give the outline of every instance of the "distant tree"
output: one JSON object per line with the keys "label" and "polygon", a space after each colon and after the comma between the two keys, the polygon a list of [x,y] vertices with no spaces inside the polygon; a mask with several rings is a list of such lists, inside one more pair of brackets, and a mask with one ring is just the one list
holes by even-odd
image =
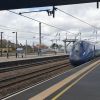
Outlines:
{"label": "distant tree", "polygon": [[52,49],[58,48],[59,47],[58,44],[54,43],[50,46]]}
{"label": "distant tree", "polygon": [[42,45],[37,44],[36,46],[37,48],[46,49],[49,47],[44,44],[40,44]]}
{"label": "distant tree", "polygon": [[58,49],[60,50],[63,46],[62,45],[58,45]]}

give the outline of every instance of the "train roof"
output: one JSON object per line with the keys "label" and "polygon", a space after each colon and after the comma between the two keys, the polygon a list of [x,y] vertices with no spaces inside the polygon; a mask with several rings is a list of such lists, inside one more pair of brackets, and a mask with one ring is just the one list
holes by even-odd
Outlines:
{"label": "train roof", "polygon": [[83,40],[78,40],[74,43],[79,43],[83,42],[88,43],[92,45],[96,45],[94,43],[89,41]]}

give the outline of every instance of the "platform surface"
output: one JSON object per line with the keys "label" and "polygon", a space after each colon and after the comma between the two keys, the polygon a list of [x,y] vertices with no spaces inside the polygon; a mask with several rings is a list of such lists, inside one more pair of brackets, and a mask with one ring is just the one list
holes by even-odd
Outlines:
{"label": "platform surface", "polygon": [[39,58],[50,57],[54,56],[65,55],[63,53],[61,54],[55,54],[57,55],[51,54],[44,54],[40,56],[36,55],[31,55],[23,56],[23,59],[21,55],[20,56],[16,58],[15,56],[10,56],[9,58],[5,57],[0,57],[0,62],[5,62],[14,61],[23,60],[34,59]]}

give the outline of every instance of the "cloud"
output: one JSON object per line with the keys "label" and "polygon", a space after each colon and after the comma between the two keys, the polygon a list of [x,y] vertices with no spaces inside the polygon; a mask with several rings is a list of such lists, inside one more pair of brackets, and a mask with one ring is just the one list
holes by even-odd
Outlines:
{"label": "cloud", "polygon": [[[57,10],[56,13],[55,18],[52,17],[47,15],[47,12],[33,13],[23,14],[25,15],[38,20],[46,23],[57,27],[62,29],[64,30],[57,29],[53,27],[48,26],[44,24],[42,24],[42,28],[41,29],[43,34],[41,34],[45,37],[42,40],[43,43],[49,45],[51,44],[51,41],[49,40],[53,39],[58,38],[54,36],[58,33],[61,33],[61,36],[60,34],[62,41],[65,37],[66,39],[66,32],[69,31],[76,34],[79,32],[83,33],[82,34],[82,38],[96,37],[93,34],[94,28],[93,28],[86,24],[79,21],[79,20],[72,18],[72,17],[65,14]],[[1,11],[0,14],[0,25],[3,25],[11,28],[11,30],[4,30],[4,27],[0,26],[0,31],[2,31],[5,33],[4,38],[7,38],[8,35],[11,41],[15,41],[15,37],[13,33],[12,35],[12,31],[17,31],[18,33],[18,38],[20,43],[21,41],[24,45],[26,40],[30,41],[28,43],[32,45],[34,43],[32,42],[38,43],[39,39],[38,40],[39,27],[39,23],[35,21],[30,20],[26,18],[22,17],[18,15],[13,14],[7,11]],[[95,3],[91,3],[87,4],[82,4],[70,5],[58,6],[56,7],[77,17],[99,28],[100,30],[100,9],[97,9]],[[27,9],[23,9],[13,10],[16,12],[22,12],[45,9],[51,9],[51,7],[44,7],[40,8],[35,8]],[[68,33],[68,37],[70,38],[74,38],[75,37],[74,34]],[[98,41],[100,38],[100,32],[98,29]],[[33,37],[37,37],[35,38],[33,40]],[[47,35],[43,35],[44,34],[48,34]],[[59,43],[61,43],[60,41]]]}

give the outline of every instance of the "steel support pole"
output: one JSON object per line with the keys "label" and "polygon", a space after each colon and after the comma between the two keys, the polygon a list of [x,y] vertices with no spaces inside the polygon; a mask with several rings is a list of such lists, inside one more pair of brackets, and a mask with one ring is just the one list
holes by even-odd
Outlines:
{"label": "steel support pole", "polygon": [[16,59],[17,57],[17,31],[16,33]]}
{"label": "steel support pole", "polygon": [[2,56],[2,36],[3,32],[1,32],[1,58]]}
{"label": "steel support pole", "polygon": [[64,52],[66,55],[66,46],[67,48],[66,44],[66,40],[62,41],[64,42]]}
{"label": "steel support pole", "polygon": [[26,41],[26,45],[25,56],[27,56],[27,39]]}
{"label": "steel support pole", "polygon": [[9,58],[9,40],[7,40],[7,58]]}
{"label": "steel support pole", "polygon": [[41,55],[41,23],[39,23],[39,55]]}

